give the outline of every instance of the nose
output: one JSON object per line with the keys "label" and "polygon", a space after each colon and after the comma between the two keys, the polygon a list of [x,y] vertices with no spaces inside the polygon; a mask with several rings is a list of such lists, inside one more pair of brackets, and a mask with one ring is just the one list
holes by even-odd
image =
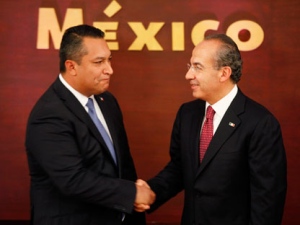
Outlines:
{"label": "nose", "polygon": [[104,73],[110,75],[114,74],[113,73],[113,70],[110,62],[107,62],[105,68],[104,69]]}
{"label": "nose", "polygon": [[195,79],[195,76],[192,70],[190,69],[189,69],[186,74],[185,77],[186,80],[190,80]]}

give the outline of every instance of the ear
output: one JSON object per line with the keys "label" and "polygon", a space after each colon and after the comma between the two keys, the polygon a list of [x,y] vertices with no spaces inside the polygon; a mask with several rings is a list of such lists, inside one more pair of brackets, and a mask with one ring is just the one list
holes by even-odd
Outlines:
{"label": "ear", "polygon": [[224,82],[228,80],[228,78],[229,80],[232,73],[232,71],[230,67],[228,66],[224,66],[223,68],[222,66],[220,73],[221,71],[220,82]]}
{"label": "ear", "polygon": [[71,75],[75,76],[77,73],[76,68],[77,70],[77,63],[75,61],[71,60],[66,60],[65,62],[66,72],[67,72]]}

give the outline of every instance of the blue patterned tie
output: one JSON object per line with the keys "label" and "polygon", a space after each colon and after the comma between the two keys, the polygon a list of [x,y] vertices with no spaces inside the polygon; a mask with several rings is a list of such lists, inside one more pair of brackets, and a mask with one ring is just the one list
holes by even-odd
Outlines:
{"label": "blue patterned tie", "polygon": [[116,156],[114,148],[111,140],[108,134],[97,116],[95,110],[93,100],[92,98],[88,98],[88,101],[86,105],[88,108],[88,113],[101,134],[112,156],[115,163],[117,164]]}

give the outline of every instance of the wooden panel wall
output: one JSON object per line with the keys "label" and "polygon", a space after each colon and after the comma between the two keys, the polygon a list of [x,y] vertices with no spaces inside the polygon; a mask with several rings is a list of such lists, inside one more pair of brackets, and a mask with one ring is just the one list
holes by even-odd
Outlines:
{"label": "wooden panel wall", "polygon": [[[179,107],[183,102],[192,100],[189,84],[185,80],[186,64],[189,60],[195,41],[203,36],[198,22],[207,21],[202,27],[226,33],[231,25],[237,22],[249,21],[253,22],[254,26],[237,29],[235,35],[241,41],[241,45],[246,45],[250,40],[257,44],[260,28],[264,34],[262,42],[255,49],[242,51],[244,62],[243,76],[239,85],[244,92],[271,110],[279,120],[282,126],[288,161],[288,180],[289,184],[283,224],[288,225],[300,224],[300,183],[299,176],[300,144],[298,139],[300,135],[299,77],[300,53],[299,36],[300,0],[263,0],[217,0],[213,1],[195,0],[148,0],[138,1],[134,0],[118,1],[120,8],[106,9],[113,2],[109,0],[52,0],[20,1],[0,0],[0,100],[1,104],[0,113],[0,220],[25,220],[29,218],[29,178],[24,145],[24,137],[27,118],[32,106],[58,74],[58,53],[56,45],[60,35],[49,34],[41,38],[37,33],[44,34],[41,28],[56,24],[61,29],[74,21],[97,25],[101,22],[112,22],[107,33],[112,48],[114,73],[110,90],[117,97],[122,108],[131,148],[139,176],[145,180],[153,176],[168,162],[168,150],[170,134],[174,118]],[[149,222],[179,222],[183,201],[181,194],[147,217]],[[142,41],[147,35],[142,33],[152,26],[158,31],[148,34],[151,40],[139,46],[135,41]],[[57,22],[50,16],[48,23],[37,26],[43,19],[47,18],[44,9],[53,10]],[[213,24],[217,24],[217,28],[212,28]],[[71,18],[69,22],[65,18]]]}

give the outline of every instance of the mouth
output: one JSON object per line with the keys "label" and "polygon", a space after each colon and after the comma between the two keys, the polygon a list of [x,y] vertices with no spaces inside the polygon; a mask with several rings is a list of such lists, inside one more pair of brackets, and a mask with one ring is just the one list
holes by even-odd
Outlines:
{"label": "mouth", "polygon": [[96,78],[95,80],[98,82],[109,82],[110,79],[108,78]]}
{"label": "mouth", "polygon": [[190,83],[191,89],[194,89],[198,87],[200,85],[195,83]]}

